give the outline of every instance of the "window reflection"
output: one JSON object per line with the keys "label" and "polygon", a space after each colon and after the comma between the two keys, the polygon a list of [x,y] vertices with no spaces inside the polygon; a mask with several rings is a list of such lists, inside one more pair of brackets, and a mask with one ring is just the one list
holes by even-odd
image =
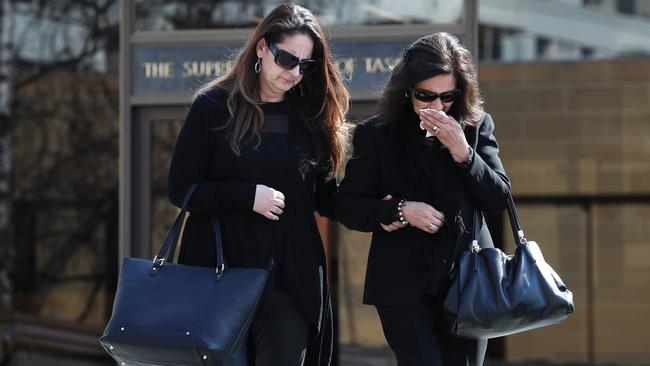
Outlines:
{"label": "window reflection", "polygon": [[[12,27],[8,36],[12,60],[3,66],[3,71],[11,74],[11,83],[3,84],[2,97],[8,94],[13,103],[3,113],[0,143],[9,141],[10,161],[2,165],[0,176],[7,175],[12,179],[11,204],[13,237],[0,236],[4,263],[0,263],[0,292],[3,296],[0,306],[0,317],[14,318],[18,328],[25,317],[33,319],[37,326],[50,327],[73,324],[98,329],[102,328],[110,314],[117,274],[118,164],[118,79],[116,61],[119,54],[117,0],[108,0],[100,2],[41,2],[15,1],[10,14]],[[7,342],[16,340],[14,332],[4,334]],[[38,342],[41,334],[35,330],[30,343]],[[0,82],[7,82],[2,74]]]}
{"label": "window reflection", "polygon": [[603,59],[626,57],[648,57],[650,53],[650,2],[643,0],[590,0],[576,1],[554,0],[516,2],[517,6],[505,7],[503,0],[482,0],[478,2],[479,24],[479,59],[485,61],[513,62],[517,61]]}
{"label": "window reflection", "polygon": [[19,91],[14,115],[17,121],[14,132],[14,155],[13,176],[15,181],[14,210],[16,261],[13,278],[15,285],[15,310],[22,313],[102,327],[111,308],[117,257],[117,220],[118,202],[117,167],[118,145],[117,117],[113,102],[117,97],[116,83],[113,76],[91,78],[62,75],[58,77],[40,77],[37,85]]}
{"label": "window reflection", "polygon": [[[150,1],[138,0],[135,5],[136,13],[136,31],[156,31],[194,29],[205,29],[253,27],[278,3],[270,1],[210,1],[206,0],[192,1],[178,1],[166,0]],[[317,0],[313,1],[296,1],[296,3],[313,11],[323,26],[399,24],[456,24],[462,22],[463,0],[414,0],[406,2],[387,0],[364,1],[360,0]]]}
{"label": "window reflection", "polygon": [[183,122],[180,118],[171,120],[155,120],[151,122],[152,139],[151,156],[151,241],[150,257],[152,257],[159,248],[170,226],[178,213],[178,209],[170,203],[167,194],[167,178],[169,170],[169,163],[175,142]]}

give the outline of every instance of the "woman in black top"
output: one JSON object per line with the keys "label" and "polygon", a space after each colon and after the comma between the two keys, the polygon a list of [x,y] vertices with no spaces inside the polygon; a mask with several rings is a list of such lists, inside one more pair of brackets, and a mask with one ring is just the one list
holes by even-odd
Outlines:
{"label": "woman in black top", "polygon": [[[491,117],[483,112],[472,56],[454,37],[444,32],[420,38],[405,51],[402,59],[394,68],[380,103],[378,116],[372,117],[358,126],[354,136],[354,153],[348,164],[336,198],[336,211],[339,221],[351,229],[373,233],[364,289],[364,303],[376,305],[387,341],[394,352],[400,366],[461,365],[482,365],[488,342],[453,338],[446,334],[439,309],[448,283],[448,274],[459,253],[471,242],[470,233],[474,208],[489,212],[505,209],[509,183],[498,155],[498,146],[493,134],[494,124]],[[480,243],[491,245],[488,231],[484,226]]]}
{"label": "woman in black top", "polygon": [[[189,186],[196,181],[200,183],[189,203],[190,214],[183,236],[179,262],[199,266],[215,266],[216,256],[210,215],[220,215],[225,259],[233,267],[272,267],[271,275],[252,324],[247,344],[248,362],[257,366],[276,365],[328,365],[331,354],[332,329],[324,252],[313,213],[333,217],[334,172],[339,168],[346,145],[344,122],[349,96],[333,66],[325,37],[313,14],[308,10],[294,4],[281,4],[263,19],[237,56],[233,68],[228,74],[209,83],[197,93],[177,140],[171,162],[168,185],[170,200],[179,207]],[[247,364],[241,358],[236,364]]]}

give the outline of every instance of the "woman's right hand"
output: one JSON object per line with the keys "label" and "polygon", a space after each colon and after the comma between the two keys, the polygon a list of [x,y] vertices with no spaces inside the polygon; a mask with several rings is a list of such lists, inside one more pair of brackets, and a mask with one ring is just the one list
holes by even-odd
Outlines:
{"label": "woman's right hand", "polygon": [[408,221],[411,226],[414,226],[428,233],[433,234],[437,233],[445,223],[445,218],[442,212],[423,202],[407,201],[402,211],[404,218]]}
{"label": "woman's right hand", "polygon": [[256,189],[253,210],[254,211],[271,220],[279,220],[279,215],[281,215],[285,206],[285,197],[283,193],[265,185],[257,184]]}
{"label": "woman's right hand", "polygon": [[[401,228],[406,227],[406,225],[401,223],[399,220],[397,220],[388,225],[384,225],[383,223],[380,223],[381,226],[385,231],[390,232],[401,229]],[[393,199],[392,195],[389,194],[383,198],[383,201],[388,201]]]}

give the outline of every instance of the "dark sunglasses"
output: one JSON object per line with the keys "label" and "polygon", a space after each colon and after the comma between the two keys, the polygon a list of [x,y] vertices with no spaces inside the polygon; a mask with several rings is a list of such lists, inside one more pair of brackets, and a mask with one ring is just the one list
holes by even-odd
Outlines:
{"label": "dark sunglasses", "polygon": [[434,101],[439,97],[443,103],[448,103],[452,102],[462,94],[461,90],[452,90],[444,92],[439,94],[428,90],[422,89],[414,89],[414,96],[417,100],[428,103]]}
{"label": "dark sunglasses", "polygon": [[290,70],[294,69],[299,64],[299,72],[304,75],[313,72],[317,64],[317,60],[309,59],[300,59],[296,56],[289,52],[285,50],[279,49],[273,42],[268,44],[269,49],[274,56],[274,62],[280,67],[286,70]]}

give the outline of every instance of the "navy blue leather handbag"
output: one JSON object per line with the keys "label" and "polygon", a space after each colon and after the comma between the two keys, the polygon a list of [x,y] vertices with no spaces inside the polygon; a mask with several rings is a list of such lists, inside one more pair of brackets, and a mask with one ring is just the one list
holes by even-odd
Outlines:
{"label": "navy blue leather handbag", "polygon": [[573,296],[553,269],[545,260],[537,243],[526,240],[511,194],[508,193],[508,213],[516,245],[515,255],[508,255],[497,248],[481,248],[477,243],[483,217],[478,209],[474,212],[473,240],[468,249],[462,253],[452,274],[451,285],[444,300],[443,309],[449,325],[449,332],[458,337],[474,339],[494,338],[541,327],[560,323],[568,318],[574,311]]}
{"label": "navy blue leather handbag", "polygon": [[124,258],[121,270],[112,315],[99,342],[120,365],[222,365],[233,359],[235,353],[245,342],[246,335],[269,274],[266,269],[248,268],[227,268],[223,255],[220,221],[214,217],[212,221],[215,232],[217,251],[217,268],[212,268],[173,264],[175,249],[182,227],[187,205],[197,185],[190,186],[184,200],[182,209],[167,234],[160,250],[153,260]]}

